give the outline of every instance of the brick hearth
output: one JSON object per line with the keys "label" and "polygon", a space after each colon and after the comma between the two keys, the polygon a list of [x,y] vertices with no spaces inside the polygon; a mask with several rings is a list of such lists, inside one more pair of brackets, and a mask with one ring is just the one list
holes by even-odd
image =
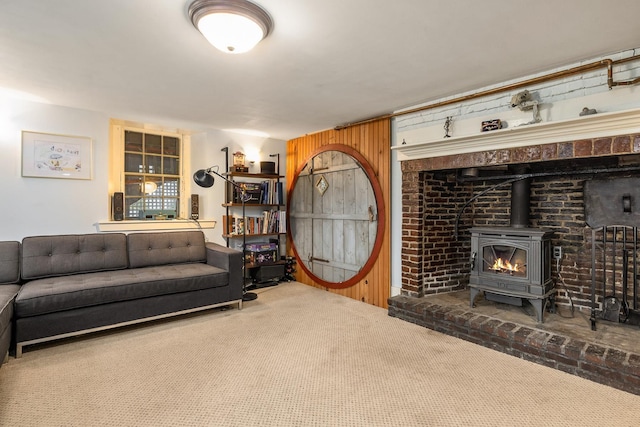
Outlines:
{"label": "brick hearth", "polygon": [[[583,331],[571,324],[565,332],[553,330],[553,326],[531,325],[536,320],[524,321],[513,320],[508,311],[510,307],[499,307],[503,312],[494,316],[483,314],[481,310],[472,309],[460,304],[468,303],[468,291],[464,291],[464,296],[452,303],[450,298],[445,300],[436,295],[419,298],[401,295],[389,299],[389,315],[424,327],[520,358],[575,375],[628,392],[640,395],[640,353],[633,349],[625,349],[614,343],[615,337],[590,334],[587,317],[580,319]],[[637,341],[640,336],[640,330],[635,329],[629,338]],[[601,328],[613,327],[601,324]]]}

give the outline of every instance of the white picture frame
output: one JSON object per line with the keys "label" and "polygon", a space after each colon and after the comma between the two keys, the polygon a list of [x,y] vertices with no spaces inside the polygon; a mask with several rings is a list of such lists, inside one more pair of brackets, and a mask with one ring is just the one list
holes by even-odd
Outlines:
{"label": "white picture frame", "polygon": [[89,137],[53,134],[28,131],[22,131],[22,177],[29,177],[71,179],[92,180],[92,141]]}

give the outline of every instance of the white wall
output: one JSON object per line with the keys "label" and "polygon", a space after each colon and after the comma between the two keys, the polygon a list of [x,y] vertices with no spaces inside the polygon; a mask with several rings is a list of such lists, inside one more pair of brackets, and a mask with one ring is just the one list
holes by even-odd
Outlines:
{"label": "white wall", "polygon": [[[107,114],[58,106],[18,98],[0,92],[0,198],[2,202],[0,212],[0,240],[19,240],[30,235],[92,233],[98,231],[98,222],[108,220],[110,216],[109,171],[109,121],[111,117]],[[21,134],[23,130],[47,133],[90,137],[93,144],[93,178],[89,180],[79,180],[21,177]],[[190,163],[194,170],[218,164],[224,173],[224,158],[220,148],[228,145],[230,152],[255,150],[257,154],[264,157],[256,160],[274,160],[267,157],[271,153],[281,153],[281,166],[286,160],[286,142],[212,130],[206,130],[193,134]],[[217,182],[213,188],[207,189],[197,187],[188,175],[187,196],[191,192],[201,194],[201,218],[218,220],[218,226],[212,230],[204,230],[208,240],[224,244],[221,234],[222,207],[224,186]],[[152,123],[172,128],[173,123]],[[131,119],[126,117],[115,117],[124,120]]]}
{"label": "white wall", "polygon": [[[601,113],[633,108],[639,105],[638,86],[620,86],[609,89],[607,83],[607,71],[605,66],[593,71],[543,83],[490,96],[472,99],[467,101],[396,117],[398,136],[403,136],[407,143],[421,142],[412,138],[442,139],[445,133],[443,127],[446,117],[453,117],[452,136],[460,136],[472,133],[479,133],[481,120],[500,119],[508,121],[508,125],[512,127],[529,122],[533,113],[510,107],[511,96],[525,89],[529,90],[539,103],[541,117],[543,122],[555,121],[577,117],[583,107],[595,108]],[[472,94],[564,70],[606,59],[619,60],[640,54],[639,48],[556,68],[545,72],[528,76],[445,98],[432,101],[425,105]],[[634,79],[640,76],[640,60],[616,65],[613,70],[614,81],[624,81]]]}
{"label": "white wall", "polygon": [[[284,176],[286,157],[286,142],[284,141],[229,132],[217,130],[211,130],[204,133],[192,135],[191,140],[192,151],[191,164],[192,170],[205,169],[211,166],[219,166],[219,173],[225,173],[225,153],[220,150],[228,146],[229,160],[229,165],[233,164],[232,154],[238,150],[247,156],[246,162],[254,160],[253,164],[247,164],[250,173],[260,173],[260,161],[270,161],[277,162],[277,157],[269,157],[270,154],[280,154],[280,173]],[[218,221],[216,229],[204,232],[210,241],[222,244],[227,244],[221,236],[222,232],[222,216],[226,214],[226,210],[222,205],[225,195],[225,182],[216,175],[213,188],[201,188],[194,184],[191,187],[191,193],[199,195],[200,203],[200,217]],[[251,214],[251,208],[247,208],[247,217]],[[232,240],[230,246],[234,246],[237,241]],[[235,214],[240,214],[241,210],[236,210]]]}
{"label": "white wall", "polygon": [[[95,222],[107,218],[109,211],[109,198],[107,192],[109,118],[102,114],[4,97],[0,99],[0,149],[3,154],[0,158],[0,199],[2,203],[0,218],[0,240],[20,240],[27,235],[69,233],[87,233],[96,231]],[[21,177],[21,134],[23,130],[59,134],[89,137],[93,140],[93,180],[77,180]]]}
{"label": "white wall", "polygon": [[[540,113],[543,123],[578,117],[583,107],[595,108],[599,113],[640,109],[640,85],[615,87],[610,91],[607,84],[607,69],[603,67],[595,71],[491,96],[478,98],[459,103],[396,117],[393,124],[392,145],[420,143],[443,140],[445,135],[444,124],[447,117],[453,117],[453,124],[450,135],[455,137],[479,134],[482,120],[501,119],[507,127],[514,127],[531,121],[533,117],[532,112],[510,107],[511,97],[522,90],[528,89],[540,103]],[[391,191],[392,219],[391,242],[392,249],[391,264],[392,279],[391,290],[392,295],[399,294],[402,286],[401,263],[402,231],[402,174],[396,151],[392,153],[391,174],[392,178]],[[432,101],[426,105],[475,93],[563,70],[605,59],[615,60],[634,56],[640,53],[640,48],[585,61],[577,64],[571,64],[536,75],[524,76],[519,79]],[[640,76],[640,60],[614,66],[613,81],[631,80]]]}

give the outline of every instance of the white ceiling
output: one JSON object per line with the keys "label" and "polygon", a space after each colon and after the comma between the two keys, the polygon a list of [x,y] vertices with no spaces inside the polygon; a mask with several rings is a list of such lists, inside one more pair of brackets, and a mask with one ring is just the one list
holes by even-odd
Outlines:
{"label": "white ceiling", "polygon": [[256,0],[273,18],[275,29],[255,50],[243,55],[228,55],[214,49],[190,23],[187,12],[190,0],[0,0],[0,90],[18,91],[53,104],[103,112],[115,118],[192,129],[245,129],[266,132],[273,138],[285,140],[447,96],[640,46],[640,0],[617,0]]}

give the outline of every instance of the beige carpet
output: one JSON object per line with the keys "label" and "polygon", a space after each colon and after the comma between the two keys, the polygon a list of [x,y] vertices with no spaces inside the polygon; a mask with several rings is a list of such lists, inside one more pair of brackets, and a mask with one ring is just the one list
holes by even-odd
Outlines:
{"label": "beige carpet", "polygon": [[0,369],[0,426],[435,426],[635,426],[640,424],[640,397],[478,346],[388,316],[385,310],[293,282],[259,290],[259,299],[245,304],[244,310],[213,311],[26,349],[22,359],[12,359]]}

